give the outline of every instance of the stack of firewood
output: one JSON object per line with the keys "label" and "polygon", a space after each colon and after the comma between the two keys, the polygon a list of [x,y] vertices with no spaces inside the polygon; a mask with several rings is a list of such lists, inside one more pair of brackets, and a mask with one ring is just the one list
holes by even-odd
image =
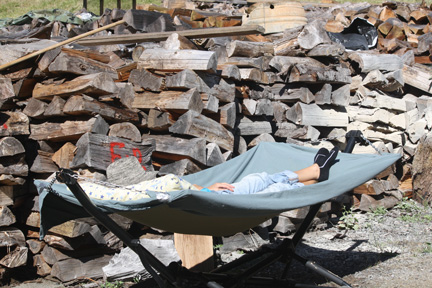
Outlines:
{"label": "stack of firewood", "polygon": [[[307,9],[308,23],[266,35],[235,35],[235,29],[226,37],[206,36],[205,29],[194,41],[181,35],[182,28],[236,26],[242,24],[238,16],[192,9],[171,9],[151,7],[152,16],[160,24],[140,23],[148,28],[143,36],[150,36],[157,25],[159,32],[176,30],[165,41],[136,44],[118,44],[113,36],[102,33],[96,38],[83,39],[77,45],[51,50],[36,60],[27,61],[1,72],[0,85],[1,96],[0,163],[1,185],[0,189],[1,243],[0,265],[3,273],[28,262],[27,255],[30,249],[38,275],[51,275],[65,282],[77,277],[98,277],[101,270],[95,272],[89,267],[100,267],[120,245],[91,221],[73,221],[55,228],[42,242],[38,240],[39,217],[36,192],[32,186],[33,178],[44,179],[60,168],[74,169],[83,175],[95,175],[103,180],[108,166],[117,159],[135,156],[146,170],[162,176],[168,173],[183,175],[222,163],[263,141],[289,142],[304,145],[344,146],[345,132],[360,129],[375,147],[356,145],[353,153],[374,153],[378,151],[403,154],[403,162],[391,167],[354,191],[354,195],[342,197],[339,202],[351,202],[364,212],[379,206],[390,208],[410,192],[410,166],[419,140],[432,126],[430,105],[432,89],[431,69],[424,64],[431,60],[431,11],[425,8],[388,4],[381,6],[359,4]],[[331,41],[325,31],[339,32],[356,17],[366,18],[378,28],[378,48],[367,51],[347,51],[343,45]],[[1,65],[27,53],[52,45],[54,41],[29,39],[24,45],[21,40],[5,41],[8,45],[1,46]],[[126,11],[114,10],[93,23],[81,28],[56,22],[51,26],[53,35],[77,34],[124,16]],[[299,218],[304,217],[305,208],[283,214],[276,230],[283,234],[294,230]],[[128,25],[119,25],[114,32],[125,34],[124,41],[140,32]],[[328,214],[334,212],[328,202],[319,214],[325,220]],[[83,45],[103,44],[93,49]]]}

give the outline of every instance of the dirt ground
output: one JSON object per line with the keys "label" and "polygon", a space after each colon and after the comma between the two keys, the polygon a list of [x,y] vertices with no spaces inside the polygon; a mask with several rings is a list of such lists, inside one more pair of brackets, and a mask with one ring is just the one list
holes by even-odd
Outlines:
{"label": "dirt ground", "polygon": [[[428,207],[423,207],[412,201],[403,201],[398,207],[387,212],[381,209],[368,213],[346,213],[345,225],[358,228],[357,229],[339,230],[337,220],[325,228],[307,233],[298,248],[298,253],[305,258],[315,261],[339,276],[353,287],[366,288],[389,288],[400,287],[409,288],[432,287],[432,209]],[[323,277],[308,273],[304,266],[293,262],[291,278],[307,284],[314,284],[319,286],[338,287],[332,283],[328,283]],[[275,265],[271,269],[275,272],[279,267]]]}
{"label": "dirt ground", "polygon": [[[332,219],[326,224],[316,228],[305,235],[302,242],[297,249],[298,254],[307,259],[312,260],[339,276],[354,288],[393,288],[397,287],[408,288],[419,288],[432,287],[432,208],[421,206],[412,201],[402,201],[398,207],[389,211],[381,209],[368,213],[347,211],[342,222],[338,219]],[[306,285],[316,285],[322,287],[340,287],[330,282],[323,277],[311,271],[298,262],[293,261],[288,274],[289,278]],[[18,288],[60,288],[64,286],[57,282],[40,279],[23,283],[16,283],[10,286]],[[261,276],[277,276],[281,274],[285,267],[282,263],[275,263],[263,272]],[[80,284],[72,286],[77,287],[100,287],[107,283],[100,281],[99,285]],[[133,286],[144,287],[132,283],[125,283],[125,287]],[[341,225],[345,225],[349,229],[341,230]]]}

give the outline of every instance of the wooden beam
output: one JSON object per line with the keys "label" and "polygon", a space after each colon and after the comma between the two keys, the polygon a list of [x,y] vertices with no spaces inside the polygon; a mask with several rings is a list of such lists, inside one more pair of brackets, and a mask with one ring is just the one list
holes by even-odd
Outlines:
{"label": "wooden beam", "polygon": [[115,35],[96,37],[89,39],[82,40],[77,42],[79,45],[90,46],[120,44],[126,44],[147,42],[160,41],[166,40],[173,32],[190,39],[201,38],[223,37],[226,36],[234,36],[254,34],[261,34],[263,31],[263,27],[256,25],[251,25],[249,26],[242,26],[226,27],[216,28],[196,29],[180,31],[159,32],[155,33],[148,33],[125,35]]}

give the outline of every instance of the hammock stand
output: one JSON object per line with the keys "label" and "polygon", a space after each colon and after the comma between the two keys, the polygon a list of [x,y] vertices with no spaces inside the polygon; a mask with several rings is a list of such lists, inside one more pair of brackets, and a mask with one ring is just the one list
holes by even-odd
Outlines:
{"label": "hammock stand", "polygon": [[[124,230],[93,203],[78,183],[74,171],[63,169],[56,174],[56,179],[67,186],[89,215],[94,217],[103,225],[114,234],[137,254],[145,268],[152,276],[159,287],[208,287],[212,288],[235,287],[317,287],[308,285],[301,285],[292,280],[286,279],[291,260],[296,259],[313,271],[342,287],[352,287],[341,278],[314,262],[306,259],[295,253],[296,247],[304,236],[323,203],[311,205],[308,213],[300,226],[291,239],[284,239],[275,247],[269,247],[265,245],[258,250],[247,254],[210,272],[193,272],[175,263],[166,266],[153,255],[126,231]],[[254,277],[253,275],[276,261],[282,261],[286,263],[285,269],[280,279],[276,279],[264,277]],[[356,142],[364,144],[365,139],[360,131],[349,131],[345,136],[347,141],[345,152],[351,153]],[[232,275],[236,270],[241,272]],[[240,268],[246,264],[247,268]]]}

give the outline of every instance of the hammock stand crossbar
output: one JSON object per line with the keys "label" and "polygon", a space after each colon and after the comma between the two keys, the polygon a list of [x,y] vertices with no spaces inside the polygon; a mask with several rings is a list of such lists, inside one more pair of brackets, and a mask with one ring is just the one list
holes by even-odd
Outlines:
{"label": "hammock stand crossbar", "polygon": [[[63,169],[56,174],[57,181],[66,184],[76,198],[87,212],[114,234],[138,255],[145,268],[152,276],[159,287],[208,287],[212,288],[235,287],[248,287],[248,285],[256,285],[253,287],[301,287],[294,281],[286,279],[292,259],[297,260],[311,270],[342,287],[352,287],[338,276],[316,263],[302,257],[294,252],[297,246],[307,231],[323,203],[311,205],[307,215],[291,239],[284,239],[275,247],[262,247],[256,251],[245,255],[210,272],[193,272],[179,266],[166,266],[144,247],[140,244],[139,240],[134,238],[97,207],[93,203],[79,184],[73,171],[67,169]],[[285,268],[280,279],[253,276],[257,272],[277,261],[285,261]],[[347,144],[345,149],[345,153],[351,153],[356,143],[365,143],[361,130],[349,131],[346,135]],[[237,269],[247,263],[248,267],[235,275],[229,272]]]}

